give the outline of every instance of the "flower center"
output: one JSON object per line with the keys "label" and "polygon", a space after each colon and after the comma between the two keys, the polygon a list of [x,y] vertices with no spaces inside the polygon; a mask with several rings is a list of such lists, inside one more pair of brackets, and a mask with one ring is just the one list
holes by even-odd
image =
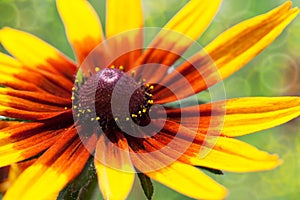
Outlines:
{"label": "flower center", "polygon": [[86,80],[80,88],[78,92],[78,114],[81,116],[80,121],[84,124],[89,121],[98,121],[98,125],[104,130],[109,129],[120,129],[117,122],[129,123],[130,120],[139,125],[145,125],[149,123],[149,109],[151,105],[151,98],[147,87],[140,84],[121,70],[112,68],[105,68]]}

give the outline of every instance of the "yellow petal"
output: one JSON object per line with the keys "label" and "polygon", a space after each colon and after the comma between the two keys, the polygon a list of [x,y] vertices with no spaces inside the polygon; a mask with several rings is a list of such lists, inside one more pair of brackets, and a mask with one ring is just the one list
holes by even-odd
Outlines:
{"label": "yellow petal", "polygon": [[[216,132],[217,135],[221,134],[221,135],[229,137],[236,137],[271,128],[287,122],[300,116],[300,97],[249,97],[245,98],[230,99],[225,101],[214,102],[210,104],[204,104],[200,106],[187,107],[181,110],[187,117],[181,120],[182,125],[200,133],[206,134],[209,131]],[[172,114],[175,121],[181,118],[180,117],[178,110],[170,110],[168,115]],[[209,113],[215,113],[212,117]],[[199,112],[201,116],[199,117]]]}
{"label": "yellow petal", "polygon": [[19,166],[15,163],[14,163],[10,165],[2,168],[0,168],[0,173],[1,177],[0,181],[0,193],[5,193],[7,190],[17,178],[21,172],[21,170]]}
{"label": "yellow petal", "polygon": [[[1,130],[0,133],[1,134],[0,141],[0,167],[6,166],[35,156],[41,152],[48,148],[55,143],[55,142],[60,136],[58,131],[45,131],[37,132],[34,130],[36,134],[27,138],[22,137],[22,132],[15,136],[11,136],[11,132],[12,133],[16,132],[16,130],[13,129],[9,130]],[[23,131],[23,136],[25,132],[27,131]]]}
{"label": "yellow petal", "polygon": [[223,0],[213,0],[215,1],[207,0],[192,0],[194,1],[190,1],[166,24],[164,28],[173,30],[174,31],[181,33],[195,40],[196,39],[204,32],[209,25],[216,14],[219,7],[222,1]]}
{"label": "yellow petal", "polygon": [[101,24],[96,13],[90,4],[85,0],[72,0],[72,4],[67,0],[56,0],[58,11],[64,23],[66,31],[67,36],[69,40],[72,45],[77,57],[78,61],[81,63],[92,49],[96,46],[103,40],[103,36]]}
{"label": "yellow petal", "polygon": [[291,5],[290,1],[267,13],[242,22],[226,31],[208,45],[205,49],[215,62],[223,79],[227,77],[239,69],[246,64],[271,43],[298,14],[299,10],[298,8],[290,9]]}
{"label": "yellow petal", "polygon": [[13,58],[1,52],[0,53],[0,66],[1,68],[5,66],[7,67],[8,66],[12,68],[18,68],[22,66],[22,64],[20,62]]}
{"label": "yellow petal", "polygon": [[[55,199],[60,191],[73,179],[79,174],[84,167],[90,155],[89,151],[85,147],[77,136],[77,132],[75,128],[71,128],[52,146],[32,165],[25,170],[8,190],[3,199],[8,200],[21,199],[19,200],[36,199]],[[95,137],[91,137],[86,145],[94,145],[96,139]]]}
{"label": "yellow petal", "polygon": [[258,149],[244,142],[231,138],[219,137],[215,145],[212,149],[207,149],[207,147],[201,147],[209,152],[206,156],[202,158],[198,157],[191,158],[190,161],[192,165],[202,166],[206,167],[228,171],[237,172],[248,172],[274,169],[276,167],[281,164],[281,161],[279,160],[277,155],[271,155],[266,152],[258,150]]}
{"label": "yellow petal", "polygon": [[230,137],[234,137],[243,135],[263,130],[274,127],[287,122],[299,116],[300,116],[300,97],[276,97],[272,98],[264,97],[250,97],[248,98],[243,98],[228,100],[226,103],[226,111],[225,122],[222,130],[222,134]]}
{"label": "yellow petal", "polygon": [[155,171],[146,173],[149,177],[183,194],[192,198],[199,199],[224,199],[226,196],[226,189],[217,183],[209,177],[199,170],[192,166],[188,165],[179,162],[175,162],[172,164],[162,169]]}
{"label": "yellow petal", "polygon": [[113,36],[117,36],[113,40],[111,45],[110,45],[112,52],[118,51],[121,54],[127,53],[112,64],[116,66],[123,66],[126,72],[132,67],[132,65],[142,53],[143,41],[143,25],[142,0],[123,1],[115,0],[108,0],[106,6],[107,4],[106,21],[106,36],[109,38]]}
{"label": "yellow petal", "polygon": [[9,52],[18,60],[23,64],[34,69],[42,69],[49,72],[58,74],[62,74],[72,79],[74,75],[76,68],[73,62],[66,57],[53,47],[52,46],[31,34],[14,29],[6,27],[0,30],[0,40],[5,49]]}
{"label": "yellow petal", "polygon": [[0,165],[1,167],[6,166],[15,162],[17,162],[25,159],[22,154],[22,151],[13,148],[13,144],[7,144],[9,145],[1,146],[0,149]]}
{"label": "yellow petal", "polygon": [[[54,170],[46,166],[40,165],[33,165],[25,170],[14,183],[9,189],[6,194],[3,198],[3,200],[9,200],[18,199],[22,200],[31,199],[56,199],[59,191],[57,188],[61,189],[64,187],[60,185],[68,181],[67,177],[63,174],[59,174]],[[40,186],[33,191],[31,189],[36,182],[40,178],[41,178],[48,182],[42,187]]]}
{"label": "yellow petal", "polygon": [[123,1],[115,0],[108,0],[107,3],[106,25],[106,35],[107,37],[111,37],[124,31],[126,31],[143,27],[142,1],[140,0]]}
{"label": "yellow petal", "polygon": [[[138,60],[135,66],[138,66],[147,63],[159,63],[168,66],[172,66],[174,63],[187,49],[206,29],[212,20],[216,13],[218,8],[221,4],[221,0],[209,1],[211,0],[193,0],[188,3],[179,11],[177,15],[172,18],[158,34],[148,47],[148,48]],[[140,73],[150,82],[155,82],[159,81],[163,77],[165,77],[169,67],[161,68],[158,73],[155,67],[147,68],[139,69],[138,73]]]}
{"label": "yellow petal", "polygon": [[[128,150],[123,151],[117,146],[107,139],[105,139],[106,136],[102,135],[99,140],[97,145],[95,158],[94,162],[98,177],[98,181],[100,189],[105,199],[116,200],[126,199],[132,187],[134,179],[135,174],[130,159]],[[118,144],[126,148],[128,145],[124,137],[122,140],[119,140]]]}

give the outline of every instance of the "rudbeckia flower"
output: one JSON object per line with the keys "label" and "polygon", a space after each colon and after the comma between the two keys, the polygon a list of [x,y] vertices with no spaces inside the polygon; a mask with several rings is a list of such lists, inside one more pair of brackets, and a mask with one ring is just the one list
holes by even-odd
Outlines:
{"label": "rudbeckia flower", "polygon": [[131,190],[136,172],[138,173],[148,198],[151,198],[150,178],[155,180],[189,197],[197,199],[224,199],[227,193],[226,189],[204,173],[202,170],[240,172],[249,172],[273,169],[281,163],[277,155],[271,155],[235,138],[282,124],[300,115],[300,97],[257,97],[222,100],[178,107],[174,103],[210,88],[238,70],[252,59],[272,42],[299,13],[298,7],[293,9],[290,1],[267,13],[242,22],[227,30],[205,47],[192,55],[181,56],[193,45],[192,41],[200,37],[209,25],[219,8],[221,0],[190,0],[157,34],[147,45],[144,39],[148,29],[143,27],[143,15],[141,1],[137,0],[124,1],[108,0],[106,16],[105,37],[98,17],[90,4],[84,0],[56,0],[57,8],[65,27],[66,34],[77,58],[75,63],[49,44],[28,33],[6,27],[0,30],[0,42],[11,55],[0,53],[0,114],[16,122],[0,130],[0,161],[1,167],[20,165],[24,166],[21,173],[4,195],[4,199],[54,199],[74,179],[81,173],[90,158],[94,159],[94,166],[96,170],[100,189],[105,199],[125,199]]}

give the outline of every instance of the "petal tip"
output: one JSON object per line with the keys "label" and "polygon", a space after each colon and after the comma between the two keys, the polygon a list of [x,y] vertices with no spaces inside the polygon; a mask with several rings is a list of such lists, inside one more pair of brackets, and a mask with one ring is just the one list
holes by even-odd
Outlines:
{"label": "petal tip", "polygon": [[269,158],[269,160],[270,164],[268,169],[265,170],[271,170],[276,168],[283,164],[283,160],[281,159],[280,158],[278,154],[271,154]]}

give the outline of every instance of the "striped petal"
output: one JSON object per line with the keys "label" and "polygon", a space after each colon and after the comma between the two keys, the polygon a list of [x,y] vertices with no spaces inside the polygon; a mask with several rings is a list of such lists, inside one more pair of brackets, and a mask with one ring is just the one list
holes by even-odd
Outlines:
{"label": "striped petal", "polygon": [[0,166],[4,166],[27,159],[31,157],[36,155],[45,150],[55,143],[60,137],[65,128],[71,125],[70,124],[69,120],[71,116],[69,118],[61,116],[61,118],[56,118],[42,122],[35,122],[19,123],[12,125],[0,130]]}
{"label": "striped petal", "polygon": [[39,88],[39,87],[34,84],[26,82],[27,81],[17,80],[16,78],[9,76],[8,76],[4,74],[0,74],[0,85],[3,86],[9,87],[18,90],[28,91],[41,92],[42,94],[43,90]]}
{"label": "striped petal", "polygon": [[[243,98],[231,99],[226,101],[214,102],[214,103],[180,109],[173,109],[167,110],[168,117],[172,120],[195,131],[205,134],[210,130],[215,131],[215,134],[219,135],[220,134],[229,137],[236,137],[271,128],[287,122],[300,116],[300,97],[249,97],[247,98]],[[180,118],[181,114],[185,116],[184,118]]]}
{"label": "striped petal", "polygon": [[129,155],[128,146],[125,138],[120,133],[116,133],[117,143],[113,143],[103,135],[101,135],[97,145],[95,159],[95,166],[97,173],[99,186],[104,198],[114,200],[125,199],[129,193],[132,187],[135,175],[134,172]]}
{"label": "striped petal", "polygon": [[158,82],[160,85],[155,86],[154,90],[152,91],[153,97],[155,103],[162,104],[174,101],[185,98],[192,95],[196,94],[206,89],[210,86],[222,80],[222,78],[218,72],[218,69],[213,61],[206,52],[202,51],[197,54],[197,60],[194,59],[194,57],[188,58],[187,61],[178,66],[174,71],[170,73],[165,76]]}
{"label": "striped petal", "polygon": [[62,131],[44,131],[28,138],[18,141],[4,145],[0,145],[0,166],[4,166],[17,162],[27,159],[40,153],[51,146],[52,145],[58,140],[60,135],[58,134]]}
{"label": "striped petal", "polygon": [[265,98],[264,97],[258,98],[252,97],[254,98],[245,98],[229,100],[226,104],[226,110],[227,114],[222,134],[226,136],[233,137],[239,136],[271,128],[287,122],[295,118],[300,116],[300,97],[287,97]]}
{"label": "striped petal", "polygon": [[56,49],[45,42],[30,34],[17,30],[6,27],[0,30],[0,40],[3,46],[17,59],[23,64],[34,69],[38,68],[48,72],[63,75],[70,78],[72,80],[74,75],[76,71],[76,67],[73,62],[68,59],[63,55]]}
{"label": "striped petal", "polygon": [[49,105],[57,106],[65,108],[65,107],[70,108],[71,104],[72,104],[71,99],[72,98],[64,98],[50,94],[44,93],[41,95],[40,93],[28,91],[24,91],[16,90],[9,88],[0,88],[0,95],[6,95],[7,97],[8,98],[13,97],[11,98],[15,97],[34,102],[42,104]]}
{"label": "striped petal", "polygon": [[[159,63],[167,66],[171,66],[187,49],[206,29],[209,25],[214,17],[221,3],[221,0],[209,1],[211,0],[193,0],[195,1],[190,1],[164,26],[164,30],[161,31],[151,43],[148,48],[149,48],[138,61],[138,64],[153,63]],[[158,71],[153,68],[148,69],[144,69],[142,73],[147,75],[151,75],[149,82],[156,82],[166,75],[167,71],[167,68],[161,69],[157,72]]]}
{"label": "striped petal", "polygon": [[[201,133],[197,133],[176,123],[170,121],[166,121],[165,126],[161,131],[152,137],[146,139],[142,142],[144,150],[148,151],[149,154],[139,155],[139,160],[134,159],[135,166],[136,166],[140,169],[151,171],[148,166],[155,166],[157,167],[162,166],[173,159],[173,163],[176,160],[187,164],[235,172],[248,172],[266,170],[272,169],[278,166],[281,162],[276,155],[271,155],[265,152],[259,150],[248,144],[235,139],[215,136],[207,136]],[[159,160],[150,162],[145,162],[151,160]],[[146,161],[143,163],[140,161],[142,160]]]}
{"label": "striped petal", "polygon": [[201,158],[197,157],[191,157],[189,164],[228,171],[237,172],[251,172],[255,171],[270,170],[282,164],[277,155],[271,155],[252,146],[244,142],[231,138],[219,137],[216,144],[210,149],[205,150],[209,152],[205,157]]}
{"label": "striped petal", "polygon": [[44,112],[63,111],[64,109],[65,108],[54,106],[34,102],[27,100],[25,100],[21,98],[8,96],[9,95],[4,95],[0,94],[0,105],[12,108],[14,108],[22,110],[40,112]]}
{"label": "striped petal", "polygon": [[290,9],[292,4],[290,1],[277,8],[265,14],[245,21],[233,27],[222,34],[212,42],[205,48],[208,53],[215,62],[223,79],[229,76],[246,64],[278,37],[285,28],[299,13],[299,8]]}
{"label": "striped petal", "polygon": [[[89,151],[85,147],[77,136],[77,132],[75,128],[71,128],[48,150],[32,165],[26,169],[9,189],[3,198],[4,200],[17,199],[52,199],[56,198],[58,194],[65,186],[67,184],[79,174],[84,167],[90,155]],[[91,137],[87,144],[95,147],[95,137]],[[43,189],[47,187],[47,191]]]}
{"label": "striped petal", "polygon": [[56,2],[58,10],[64,24],[66,31],[67,36],[72,46],[77,58],[78,62],[82,63],[85,58],[93,48],[94,48],[103,40],[103,36],[101,24],[96,13],[90,4],[85,0],[73,0],[71,4],[68,0],[57,0]]}
{"label": "striped petal", "polygon": [[173,164],[160,170],[154,171],[145,174],[155,180],[189,197],[197,199],[224,199],[226,196],[226,189],[213,180],[202,172],[194,167],[178,162],[174,162]]}
{"label": "striped petal", "polygon": [[[176,94],[180,94],[181,98],[189,96],[204,90],[225,78],[235,72],[247,63],[270,44],[298,14],[299,12],[298,8],[290,9],[291,5],[291,2],[287,2],[281,6],[263,15],[242,22],[226,31],[217,38],[201,51],[190,58],[185,62],[176,68],[174,72],[164,77],[160,83],[176,90]],[[157,88],[156,101],[158,103],[165,103],[177,100],[175,95],[162,88]],[[184,84],[188,80],[189,85]],[[185,79],[181,78],[183,75]],[[213,61],[210,60],[211,57]]]}
{"label": "striped petal", "polygon": [[112,47],[112,51],[119,50],[122,54],[127,53],[123,55],[112,64],[119,66],[123,66],[125,69],[125,71],[129,70],[133,62],[135,62],[142,52],[143,42],[143,24],[142,1],[140,0],[123,1],[113,0],[108,0],[106,6],[107,6],[106,19],[106,34],[107,38],[115,36],[114,43]]}
{"label": "striped petal", "polygon": [[[56,74],[54,77],[53,74],[46,71],[35,68],[24,66],[19,62],[13,58],[7,55],[1,54],[0,57],[0,80],[1,78],[0,84],[10,87],[14,87],[17,83],[22,86],[25,81],[25,86],[29,88],[25,90],[32,90],[34,87],[36,91],[44,91],[51,94],[58,96],[66,97],[70,98],[71,94],[71,90],[73,86],[73,80],[66,77],[62,75]],[[33,86],[28,87],[28,82]],[[19,89],[25,89],[24,88],[17,88]]]}
{"label": "striped petal", "polygon": [[14,118],[26,120],[43,120],[61,116],[70,116],[70,115],[72,112],[71,108],[65,111],[50,112],[50,111],[39,112],[29,111],[11,107],[5,106],[0,105],[0,115],[12,118]]}

